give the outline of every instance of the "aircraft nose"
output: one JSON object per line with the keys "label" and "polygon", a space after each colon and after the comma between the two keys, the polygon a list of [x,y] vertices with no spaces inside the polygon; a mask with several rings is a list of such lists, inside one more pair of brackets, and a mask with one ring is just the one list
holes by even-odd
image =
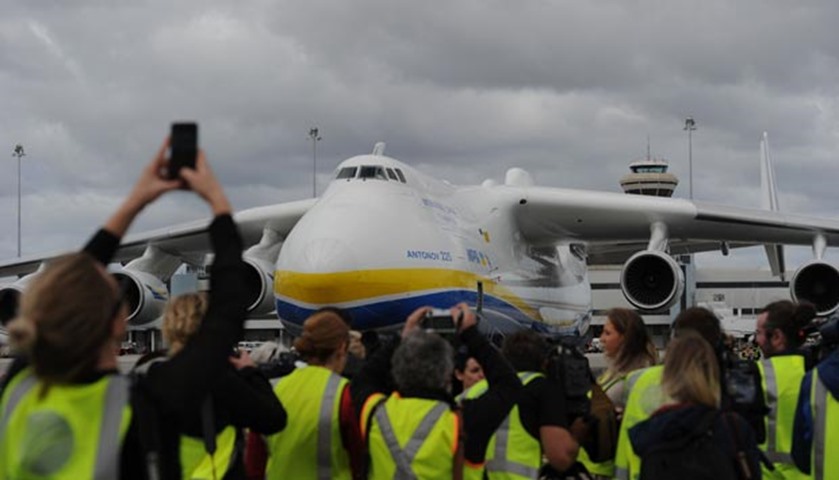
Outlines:
{"label": "aircraft nose", "polygon": [[299,263],[298,267],[291,269],[301,273],[329,273],[341,271],[352,271],[356,269],[358,265],[356,257],[353,251],[345,241],[337,238],[320,238],[307,242],[302,251],[302,253],[298,259]]}

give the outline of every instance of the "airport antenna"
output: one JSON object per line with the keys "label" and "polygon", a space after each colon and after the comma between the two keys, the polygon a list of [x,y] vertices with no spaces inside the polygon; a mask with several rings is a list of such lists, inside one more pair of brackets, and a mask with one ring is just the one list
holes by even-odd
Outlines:
{"label": "airport antenna", "polygon": [[685,121],[685,125],[683,129],[688,132],[688,149],[689,171],[689,196],[692,201],[693,199],[693,186],[692,163],[692,132],[697,129],[695,121],[692,116],[688,116]]}
{"label": "airport antenna", "polygon": [[12,155],[13,156],[17,157],[18,162],[17,175],[18,182],[17,189],[18,196],[17,209],[17,256],[21,258],[21,158],[26,155],[23,145],[17,144],[14,148]]}
{"label": "airport antenna", "polygon": [[319,130],[317,126],[314,127],[310,128],[309,133],[309,137],[312,141],[313,168],[313,177],[312,184],[313,194],[313,198],[317,198],[316,181],[316,148],[317,142],[323,138],[319,134]]}

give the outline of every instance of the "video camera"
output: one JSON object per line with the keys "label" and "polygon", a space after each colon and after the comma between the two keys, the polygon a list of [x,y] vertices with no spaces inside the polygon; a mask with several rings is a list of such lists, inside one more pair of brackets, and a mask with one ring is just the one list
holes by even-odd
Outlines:
{"label": "video camera", "polygon": [[564,388],[566,399],[566,408],[569,424],[575,419],[581,417],[588,417],[590,413],[590,401],[588,396],[593,380],[588,359],[581,351],[578,339],[571,337],[560,337],[553,341],[546,372],[549,377],[558,381]]}
{"label": "video camera", "polygon": [[808,352],[810,357],[815,364],[827,356],[839,346],[839,314],[836,314],[824,320],[813,322],[801,332],[807,337],[805,344],[805,348]]}
{"label": "video camera", "polygon": [[720,366],[722,408],[736,412],[748,422],[754,432],[758,443],[763,443],[766,438],[765,418],[770,410],[766,404],[760,371],[757,365],[754,361],[742,359],[735,353],[721,345],[717,349],[717,355]]}

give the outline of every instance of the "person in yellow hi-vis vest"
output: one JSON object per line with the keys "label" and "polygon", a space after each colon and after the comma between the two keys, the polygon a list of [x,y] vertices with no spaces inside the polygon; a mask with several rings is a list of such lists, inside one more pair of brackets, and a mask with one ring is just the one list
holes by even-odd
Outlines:
{"label": "person in yellow hi-vis vest", "polygon": [[[247,269],[241,258],[242,245],[226,196],[199,150],[194,169],[183,168],[177,180],[167,180],[165,174],[168,139],[145,169],[127,198],[81,252],[53,260],[34,278],[23,295],[18,317],[9,326],[10,337],[21,354],[11,365],[6,383],[0,386],[0,479],[108,479],[150,477],[168,479],[181,477],[177,447],[179,439],[178,420],[188,412],[196,400],[206,395],[214,380],[228,364],[228,356],[235,339],[239,338],[247,311],[242,286]],[[142,209],[165,192],[187,186],[207,201],[215,216],[208,229],[214,250],[213,279],[206,316],[191,345],[180,352],[176,361],[162,363],[129,386],[129,378],[118,375],[116,349],[126,332],[128,282],[122,284],[106,270],[131,222]],[[143,442],[143,433],[149,426],[156,430],[157,444]]]}
{"label": "person in yellow hi-vis vest", "polygon": [[758,362],[767,406],[770,410],[765,420],[766,440],[760,447],[769,461],[773,463],[774,471],[763,465],[763,477],[767,479],[804,479],[808,477],[795,467],[791,454],[793,422],[802,380],[808,368],[806,354],[800,349],[807,335],[803,329],[816,317],[816,308],[809,304],[796,304],[787,300],[769,303],[757,317],[755,339],[765,359]]}
{"label": "person in yellow hi-vis vest", "polygon": [[[657,351],[647,331],[642,317],[633,310],[622,308],[612,308],[607,313],[600,339],[608,369],[597,380],[614,405],[619,420],[623,413],[626,398],[625,392],[628,376],[631,372],[654,365],[659,361]],[[613,461],[595,462],[590,459],[584,447],[577,458],[596,479],[612,478],[615,474]]]}
{"label": "person in yellow hi-vis vest", "polygon": [[[567,413],[565,409],[565,393],[560,383],[542,373],[547,364],[550,347],[543,337],[532,331],[521,331],[508,335],[503,342],[502,353],[517,371],[523,387],[517,403],[493,436],[488,446],[486,457],[486,477],[491,480],[521,480],[538,478],[544,457],[555,471],[564,473],[574,465],[579,449],[579,443],[569,430]],[[464,401],[481,397],[487,390],[486,382],[480,382],[467,391],[463,397]],[[578,421],[578,428],[584,428],[584,422]]]}
{"label": "person in yellow hi-vis vest", "polygon": [[[663,366],[658,365],[636,371],[628,376],[625,387],[626,401],[620,427],[615,462],[615,478],[622,480],[636,480],[640,474],[640,459],[634,452],[629,436],[630,429],[648,418],[663,405],[672,401],[661,388],[661,380],[663,373]],[[722,340],[722,331],[719,319],[709,310],[699,307],[693,307],[680,312],[673,324],[673,335],[677,336],[683,331],[692,331],[698,333],[711,345],[718,345]]]}
{"label": "person in yellow hi-vis vest", "polygon": [[290,414],[285,431],[266,437],[268,456],[265,478],[305,480],[360,478],[362,474],[361,443],[356,414],[353,408],[348,381],[340,375],[346,365],[350,336],[349,325],[335,311],[318,311],[304,321],[302,334],[295,340],[294,347],[306,364],[279,380],[274,391]]}
{"label": "person in yellow hi-vis vest", "polygon": [[[799,470],[810,475],[815,480],[830,480],[839,478],[839,458],[836,454],[839,449],[839,349],[836,349],[813,369],[805,375],[802,381],[794,423],[792,447],[792,454],[795,464]],[[823,345],[828,345],[835,348],[839,345],[839,322],[835,318],[821,329]]]}
{"label": "person in yellow hi-vis vest", "polygon": [[[521,383],[512,368],[478,331],[476,316],[466,304],[461,303],[451,309],[452,320],[457,326],[458,338],[482,367],[489,386],[487,393],[477,399],[464,401],[459,412],[450,393],[453,368],[453,348],[435,332],[423,330],[421,323],[431,308],[425,307],[416,310],[408,318],[402,331],[401,342],[387,342],[371,357],[352,382],[353,399],[361,417],[362,434],[369,448],[369,479],[413,478],[418,479],[482,479],[485,454],[490,437],[508,414],[521,388]],[[390,385],[390,377],[395,383],[395,392]]]}

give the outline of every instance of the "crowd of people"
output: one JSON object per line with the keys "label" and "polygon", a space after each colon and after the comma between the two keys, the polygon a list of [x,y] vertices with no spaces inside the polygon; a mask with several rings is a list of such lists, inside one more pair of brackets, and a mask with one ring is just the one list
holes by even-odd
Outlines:
{"label": "crowd of people", "polygon": [[[712,478],[716,480],[774,478],[839,479],[839,462],[828,454],[839,446],[839,352],[817,361],[802,346],[816,312],[812,306],[784,301],[769,303],[758,318],[755,339],[765,358],[757,363],[732,360],[718,317],[706,309],[689,307],[678,315],[662,362],[639,314],[619,307],[609,311],[600,339],[608,365],[598,378],[585,371],[588,410],[580,415],[571,378],[580,371],[563,373],[563,357],[546,337],[526,329],[505,337],[499,349],[480,333],[477,314],[463,302],[449,309],[457,327],[454,338],[446,338],[422,326],[431,307],[419,308],[406,318],[400,335],[380,337],[352,332],[352,319],[338,308],[322,308],[305,321],[290,358],[270,351],[256,362],[247,352],[234,352],[246,315],[242,245],[225,193],[200,151],[194,169],[182,168],[179,180],[166,179],[166,141],[119,208],[80,252],[51,262],[32,283],[8,332],[19,354],[0,383],[0,479],[443,479],[614,478],[625,479]],[[192,190],[205,200],[215,217],[208,229],[214,255],[212,283],[208,293],[190,294],[169,301],[162,326],[168,349],[142,357],[129,376],[117,372],[117,352],[126,330],[125,290],[106,268],[136,215],[161,195],[177,188]]]}

